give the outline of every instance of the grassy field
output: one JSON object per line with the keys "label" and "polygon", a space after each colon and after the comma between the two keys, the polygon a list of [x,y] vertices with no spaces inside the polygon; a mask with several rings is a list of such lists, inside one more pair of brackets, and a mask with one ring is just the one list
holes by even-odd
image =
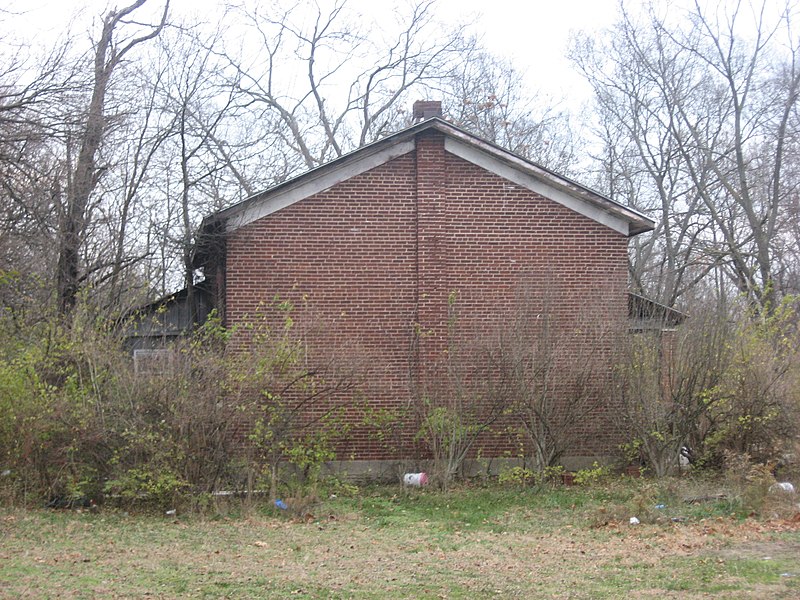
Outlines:
{"label": "grassy field", "polygon": [[[0,598],[445,598],[506,597],[537,598],[800,598],[800,516],[796,497],[760,505],[759,518],[747,517],[751,508],[741,496],[685,503],[696,491],[685,483],[626,481],[591,488],[513,489],[466,487],[447,493],[389,487],[363,489],[347,497],[329,498],[303,514],[273,514],[268,510],[222,507],[217,515],[133,515],[107,509],[92,512],[0,509]],[[642,524],[630,525],[629,516],[637,516]]]}

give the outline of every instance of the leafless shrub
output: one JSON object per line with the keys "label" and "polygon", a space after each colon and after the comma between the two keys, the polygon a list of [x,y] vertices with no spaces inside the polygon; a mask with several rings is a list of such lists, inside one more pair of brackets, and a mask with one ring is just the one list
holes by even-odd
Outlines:
{"label": "leafless shrub", "polygon": [[478,445],[481,436],[517,431],[523,439],[522,452],[537,472],[544,473],[547,468],[555,466],[587,433],[592,414],[607,400],[605,393],[611,376],[611,338],[616,324],[597,315],[557,315],[549,302],[534,303],[524,297],[511,313],[496,321],[494,327],[472,331],[459,322],[454,293],[450,300],[449,345],[438,377],[432,377],[417,394],[415,401],[421,425],[418,438],[425,442],[433,458],[434,474],[443,486],[458,474],[465,459]]}
{"label": "leafless shrub", "polygon": [[416,437],[428,450],[432,459],[432,473],[434,482],[444,489],[458,476],[465,460],[481,435],[485,433],[513,408],[514,397],[510,381],[492,365],[491,350],[481,341],[464,333],[459,319],[456,292],[451,292],[448,302],[448,346],[438,364],[429,365],[426,377],[412,385],[415,409],[420,426]]}
{"label": "leafless shrub", "polygon": [[667,475],[678,465],[678,458],[682,447],[686,446],[709,416],[712,406],[720,401],[719,388],[729,356],[730,327],[725,316],[712,312],[693,315],[691,324],[676,331],[653,330],[631,335],[624,341],[614,379],[613,396],[621,411],[620,417],[624,428],[635,442],[647,464],[658,478]]}
{"label": "leafless shrub", "polygon": [[586,433],[590,415],[605,401],[611,366],[610,353],[603,353],[603,347],[610,348],[611,324],[601,318],[578,317],[568,324],[558,323],[550,311],[535,312],[528,306],[522,306],[503,330],[497,333],[497,342],[490,354],[494,365],[509,389],[515,414],[519,419],[529,446],[532,466],[538,473],[556,465]]}

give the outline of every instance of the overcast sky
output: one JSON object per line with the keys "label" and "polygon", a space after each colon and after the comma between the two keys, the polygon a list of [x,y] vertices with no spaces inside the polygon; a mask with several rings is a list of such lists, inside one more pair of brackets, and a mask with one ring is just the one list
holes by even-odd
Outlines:
{"label": "overcast sky", "polygon": [[[588,87],[572,69],[565,57],[570,32],[577,31],[595,32],[613,23],[617,8],[617,0],[494,0],[437,0],[437,14],[441,20],[474,19],[473,31],[481,37],[485,46],[495,54],[513,59],[518,69],[526,71],[526,80],[531,88],[547,93],[556,99],[568,98],[573,106],[589,96]],[[128,4],[125,0],[116,3],[103,0],[12,0],[7,4],[20,15],[7,18],[14,23],[13,29],[20,38],[41,41],[57,37],[72,20],[72,31],[77,34],[92,30],[92,20],[106,11],[109,6]],[[191,14],[196,11],[206,18],[223,4],[212,0],[172,0],[172,12],[177,15]],[[377,0],[349,0],[360,9],[387,13],[397,3]],[[149,4],[156,8],[164,5],[158,0],[150,0]]]}
{"label": "overcast sky", "polygon": [[565,0],[557,1],[529,0],[495,0],[481,2],[474,0],[442,0],[442,9],[457,14],[460,7],[469,6],[478,16],[475,25],[476,31],[482,34],[485,45],[495,54],[512,58],[517,66],[526,71],[527,78],[533,88],[539,88],[550,92],[556,97],[569,96],[579,91],[579,95],[589,95],[588,86],[573,69],[565,57],[570,34],[583,32],[592,33],[612,25],[617,11],[618,0]]}

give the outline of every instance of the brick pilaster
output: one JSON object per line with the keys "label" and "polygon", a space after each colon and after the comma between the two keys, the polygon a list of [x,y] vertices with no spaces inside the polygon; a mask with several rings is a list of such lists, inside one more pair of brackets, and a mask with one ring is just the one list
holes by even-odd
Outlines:
{"label": "brick pilaster", "polygon": [[416,231],[417,249],[417,331],[418,335],[417,374],[420,382],[425,388],[425,379],[434,376],[447,348],[448,298],[448,277],[446,165],[443,134],[433,131],[426,131],[418,136],[416,142],[416,193],[417,215]]}

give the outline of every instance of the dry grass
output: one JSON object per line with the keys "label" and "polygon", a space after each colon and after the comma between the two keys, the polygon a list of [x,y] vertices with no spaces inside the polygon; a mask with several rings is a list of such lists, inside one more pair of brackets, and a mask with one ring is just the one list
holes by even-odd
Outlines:
{"label": "dry grass", "polygon": [[636,489],[555,490],[545,492],[463,489],[448,494],[414,493],[385,489],[362,492],[356,498],[330,500],[306,518],[289,520],[282,516],[259,515],[231,518],[129,516],[114,512],[91,513],[8,510],[0,514],[0,596],[11,598],[189,598],[471,598],[478,597],[627,598],[780,598],[800,596],[800,517],[763,521],[721,515],[718,505],[691,508],[685,522],[675,523],[668,518],[636,526],[612,519],[600,527],[594,515],[606,505],[624,506],[626,496],[634,505],[648,484],[635,483]]}

